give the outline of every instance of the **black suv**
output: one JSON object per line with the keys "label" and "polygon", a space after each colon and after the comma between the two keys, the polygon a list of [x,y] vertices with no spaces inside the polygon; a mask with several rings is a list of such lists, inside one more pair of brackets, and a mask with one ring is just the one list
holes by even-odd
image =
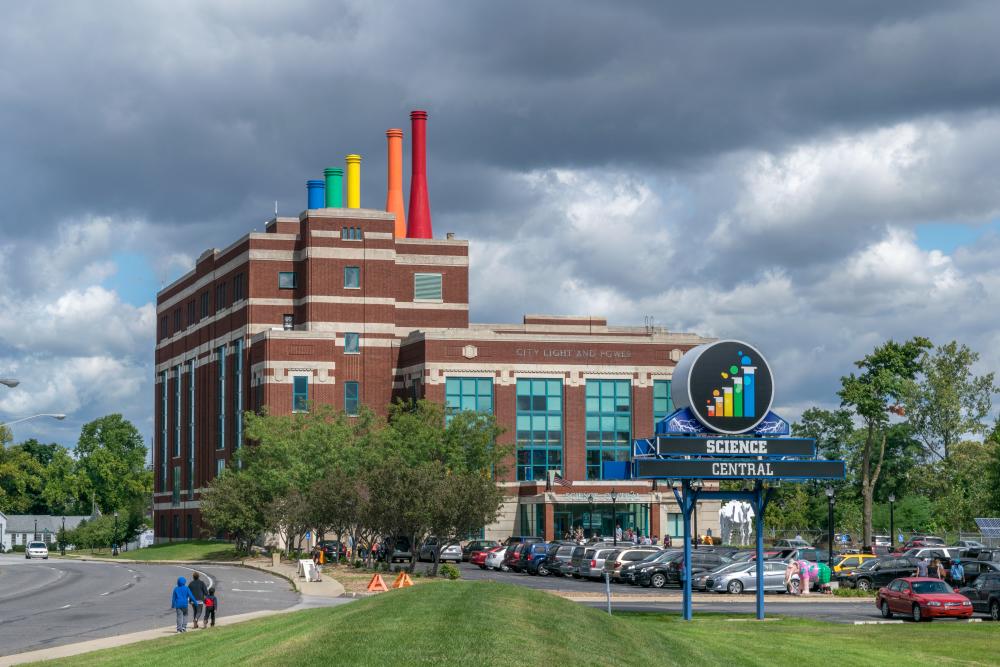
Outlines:
{"label": "black suv", "polygon": [[[679,585],[681,580],[681,568],[684,562],[682,551],[677,554],[666,560],[651,567],[646,567],[638,570],[637,575],[638,583],[646,588],[650,586],[661,588],[668,583]],[[714,569],[728,563],[730,559],[716,552],[699,550],[692,551],[691,558],[691,576],[694,577],[703,572]]]}
{"label": "black suv", "polygon": [[993,621],[1000,621],[1000,573],[994,572],[987,572],[979,576],[971,586],[961,588],[958,592],[967,597],[972,603],[974,611],[988,613]]}
{"label": "black suv", "polygon": [[[633,560],[622,565],[619,571],[619,575],[622,582],[634,585],[638,585],[638,573],[644,568],[653,564],[659,564],[675,557],[683,552],[673,550],[666,550],[662,551],[644,552],[645,556],[637,560]],[[630,556],[635,556],[635,554],[630,554]]]}
{"label": "black suv", "polygon": [[917,571],[917,559],[909,557],[886,556],[864,561],[860,567],[837,579],[844,586],[861,590],[875,590],[887,585],[897,578],[914,576]]}

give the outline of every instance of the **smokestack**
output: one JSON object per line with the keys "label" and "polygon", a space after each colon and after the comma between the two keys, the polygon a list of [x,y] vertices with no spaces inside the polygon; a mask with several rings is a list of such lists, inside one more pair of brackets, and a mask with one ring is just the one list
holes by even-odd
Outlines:
{"label": "smokestack", "polygon": [[395,214],[394,237],[399,238],[406,238],[407,232],[405,210],[402,187],[402,147],[403,131],[399,129],[390,129],[386,131],[388,156],[387,163],[387,190],[386,211]]}
{"label": "smokestack", "polygon": [[360,208],[360,170],[361,156],[356,154],[351,154],[346,156],[347,186],[347,208]]}
{"label": "smokestack", "polygon": [[325,203],[327,208],[343,208],[343,169],[339,168],[325,168],[324,173],[326,183],[325,188]]}
{"label": "smokestack", "polygon": [[307,180],[307,209],[316,209],[323,208],[325,203],[325,197],[324,192],[325,188],[325,184],[323,180]]}
{"label": "smokestack", "polygon": [[409,205],[409,222],[407,238],[432,238],[432,227],[427,188],[426,171],[426,126],[427,112],[422,110],[413,110],[411,114],[412,164],[411,185]]}

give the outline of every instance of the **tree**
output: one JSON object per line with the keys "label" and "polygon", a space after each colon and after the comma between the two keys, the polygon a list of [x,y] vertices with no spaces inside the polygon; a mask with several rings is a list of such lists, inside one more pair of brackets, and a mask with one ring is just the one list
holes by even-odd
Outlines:
{"label": "tree", "polygon": [[898,412],[900,400],[911,391],[914,379],[921,369],[921,358],[923,351],[932,347],[928,338],[916,337],[904,343],[889,340],[855,364],[862,371],[857,376],[853,373],[841,378],[842,389],[838,392],[842,406],[851,408],[863,424],[864,436],[860,454],[860,469],[863,523],[863,544],[871,547],[872,525],[872,500],[885,457],[886,436],[885,431],[889,423],[890,409]]}
{"label": "tree", "polygon": [[105,514],[146,501],[152,492],[152,473],[144,468],[147,450],[136,427],[120,414],[110,414],[84,425],[77,445],[78,463],[82,478],[82,490],[89,495]]}
{"label": "tree", "polygon": [[15,447],[2,447],[0,451],[0,511],[10,514],[22,514],[30,512],[34,507],[41,494],[44,468],[38,461],[22,449]]}
{"label": "tree", "polygon": [[201,497],[201,513],[206,523],[219,533],[228,534],[236,543],[237,550],[246,554],[254,540],[267,529],[267,520],[264,512],[272,499],[254,477],[227,468],[222,475],[211,481]]}
{"label": "tree", "polygon": [[922,355],[921,364],[923,372],[918,382],[913,383],[904,395],[904,402],[907,419],[915,435],[923,444],[928,454],[948,459],[952,446],[968,434],[982,435],[988,430],[984,421],[992,408],[992,396],[998,389],[994,384],[994,372],[975,377],[970,368],[979,360],[979,354],[964,345],[952,341]]}
{"label": "tree", "polygon": [[436,488],[436,500],[431,513],[431,529],[438,539],[433,561],[432,574],[436,576],[439,563],[441,549],[447,545],[468,537],[496,519],[503,499],[503,493],[486,471],[476,471],[452,472],[448,471],[438,481]]}

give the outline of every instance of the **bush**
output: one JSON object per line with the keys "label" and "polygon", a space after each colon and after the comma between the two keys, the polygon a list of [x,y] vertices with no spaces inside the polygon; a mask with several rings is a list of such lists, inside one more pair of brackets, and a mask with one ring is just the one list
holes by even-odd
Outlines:
{"label": "bush", "polygon": [[845,588],[838,588],[833,591],[835,597],[854,597],[871,598],[875,597],[877,590],[872,590],[866,591],[857,589]]}
{"label": "bush", "polygon": [[354,568],[359,569],[363,567],[363,563],[361,559],[355,559],[353,565]]}
{"label": "bush", "polygon": [[439,569],[439,573],[441,576],[451,580],[456,580],[460,578],[460,571],[457,566],[450,564],[442,564]]}
{"label": "bush", "polygon": [[25,545],[13,545],[12,550],[12,552],[17,553],[24,553],[25,551]]}

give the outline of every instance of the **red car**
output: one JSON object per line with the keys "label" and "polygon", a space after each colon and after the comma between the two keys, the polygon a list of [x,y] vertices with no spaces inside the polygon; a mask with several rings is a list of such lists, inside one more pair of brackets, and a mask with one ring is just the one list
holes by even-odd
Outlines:
{"label": "red car", "polygon": [[507,547],[497,546],[487,549],[474,552],[469,562],[474,565],[476,565],[482,569],[486,569],[485,562],[489,554],[495,551],[504,549]]}
{"label": "red car", "polygon": [[906,577],[893,580],[889,585],[880,589],[875,600],[876,605],[881,611],[883,618],[891,618],[894,613],[911,615],[914,621],[930,620],[936,617],[969,618],[973,615],[973,607],[971,601],[965,596],[955,592],[949,585],[940,579],[925,577]]}

